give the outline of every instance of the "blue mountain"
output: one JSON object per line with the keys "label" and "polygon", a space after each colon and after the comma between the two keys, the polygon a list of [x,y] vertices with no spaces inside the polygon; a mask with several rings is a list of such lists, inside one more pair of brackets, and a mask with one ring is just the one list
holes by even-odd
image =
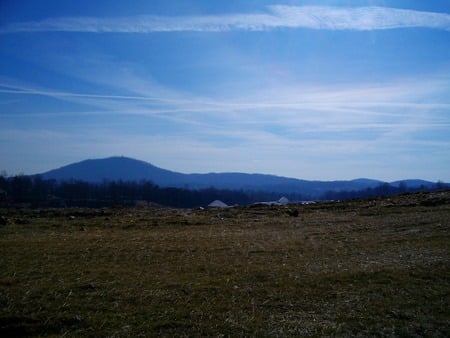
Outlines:
{"label": "blue mountain", "polygon": [[[114,181],[114,180],[135,181],[148,180],[162,187],[183,187],[193,189],[201,189],[211,187],[222,189],[237,189],[286,193],[299,193],[313,197],[320,196],[327,191],[350,191],[376,187],[384,183],[381,181],[363,178],[351,180],[331,181],[311,181],[263,174],[229,173],[185,174],[163,169],[146,162],[126,157],[112,157],[101,159],[91,159],[67,165],[41,174],[44,179],[54,179],[59,181],[70,180],[81,180],[89,182],[101,182],[105,180]],[[408,187],[421,186],[431,186],[435,183],[419,180],[394,181],[393,185],[397,186],[404,182]]]}
{"label": "blue mountain", "polygon": [[172,185],[177,186],[183,182],[184,174],[174,172],[156,167],[146,162],[125,157],[111,157],[103,159],[90,159],[64,166],[41,174],[44,179],[54,179],[59,181],[66,180],[80,180],[88,182],[101,182],[105,180],[112,181],[116,180],[133,181],[149,180],[156,184],[163,186],[168,186]]}

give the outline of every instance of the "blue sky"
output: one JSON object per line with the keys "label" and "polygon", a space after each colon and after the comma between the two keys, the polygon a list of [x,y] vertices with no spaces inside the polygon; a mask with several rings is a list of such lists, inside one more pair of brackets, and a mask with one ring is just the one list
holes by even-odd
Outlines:
{"label": "blue sky", "polygon": [[438,1],[276,1],[25,1],[1,0],[0,6],[0,169],[11,175],[39,173],[80,160],[121,155],[137,158],[167,169],[184,172],[221,172],[232,171],[273,174],[306,179],[328,180],[367,177],[388,181],[410,178],[450,181],[450,6],[448,0]]}

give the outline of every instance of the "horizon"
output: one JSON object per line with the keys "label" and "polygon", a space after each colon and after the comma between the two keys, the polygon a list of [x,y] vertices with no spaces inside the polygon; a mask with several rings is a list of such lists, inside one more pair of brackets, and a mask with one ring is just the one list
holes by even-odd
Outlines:
{"label": "horizon", "polygon": [[67,3],[51,0],[41,3],[29,0],[17,2],[7,0],[0,3],[2,18],[0,25],[0,170],[12,176],[22,173],[30,176],[84,160],[121,156],[137,159],[168,170],[184,173],[256,173],[301,179],[327,181],[366,178],[389,182],[407,179],[450,182],[450,8],[447,1],[374,0],[341,2],[333,0],[314,1],[304,0],[211,3],[205,0],[190,2],[175,0],[136,1],[131,4],[119,0]]}

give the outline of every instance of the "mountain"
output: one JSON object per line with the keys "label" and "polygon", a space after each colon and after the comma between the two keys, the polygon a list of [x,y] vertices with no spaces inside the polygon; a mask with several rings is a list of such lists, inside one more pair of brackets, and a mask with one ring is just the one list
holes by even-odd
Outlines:
{"label": "mountain", "polygon": [[177,186],[183,182],[184,174],[174,172],[159,168],[143,161],[133,159],[125,157],[111,157],[103,159],[91,159],[67,165],[60,168],[49,171],[40,175],[45,179],[68,180],[72,179],[90,182],[101,182],[104,180],[118,180],[131,181],[150,180],[156,184],[163,186],[168,186],[172,184]]}
{"label": "mountain", "polygon": [[[81,180],[89,182],[100,182],[104,180],[112,180],[135,181],[148,180],[162,187],[186,187],[192,189],[199,189],[211,187],[222,189],[266,191],[284,193],[297,193],[313,198],[323,195],[326,191],[353,191],[376,187],[384,183],[381,181],[362,178],[348,181],[312,181],[262,174],[228,173],[184,174],[160,168],[146,162],[125,157],[109,157],[111,158],[86,160],[46,172],[40,175],[45,179],[66,180]],[[421,186],[431,186],[435,183],[419,180],[395,181],[391,184],[397,186],[404,182],[408,187]]]}
{"label": "mountain", "polygon": [[422,186],[428,188],[434,187],[436,184],[436,183],[423,180],[415,179],[406,179],[408,180],[403,180],[391,182],[390,185],[397,187],[401,186],[402,184],[407,186],[410,187],[418,187]]}

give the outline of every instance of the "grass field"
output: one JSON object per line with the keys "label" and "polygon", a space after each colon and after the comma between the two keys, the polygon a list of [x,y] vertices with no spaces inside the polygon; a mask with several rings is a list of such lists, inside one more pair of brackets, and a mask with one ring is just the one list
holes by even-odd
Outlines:
{"label": "grass field", "polygon": [[[450,337],[450,191],[442,192],[410,194],[387,198],[293,206],[258,206],[211,210],[185,210],[152,208],[0,210],[0,215],[7,217],[8,223],[0,227],[0,333],[1,337],[22,336],[110,337],[165,336],[254,336],[258,337],[313,336],[347,336]],[[299,217],[289,216],[288,209],[298,209]]]}

